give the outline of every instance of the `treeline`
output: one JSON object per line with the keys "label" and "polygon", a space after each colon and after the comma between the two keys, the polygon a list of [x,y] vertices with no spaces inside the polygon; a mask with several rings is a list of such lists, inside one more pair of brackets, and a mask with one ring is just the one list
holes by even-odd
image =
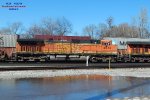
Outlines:
{"label": "treeline", "polygon": [[[142,8],[138,15],[132,18],[130,23],[122,23],[118,25],[116,25],[114,24],[115,20],[115,18],[111,17],[111,16],[107,18],[106,19],[105,23],[101,23],[97,25],[93,24],[90,24],[84,27],[82,33],[77,33],[75,34],[80,34],[84,36],[84,35],[89,36],[94,39],[99,39],[105,37],[124,37],[143,38],[150,38],[150,29],[149,24],[150,26],[149,19],[147,9],[144,8],[143,10]],[[4,28],[1,28],[0,30],[0,34],[20,34],[22,37],[27,38],[33,38],[31,37],[36,34],[40,34],[59,35],[67,35],[68,33],[72,33],[72,24],[69,20],[64,17],[55,19],[50,18],[46,18],[42,19],[39,23],[31,25],[28,29],[25,28],[21,22],[16,22],[11,24]]]}
{"label": "treeline", "polygon": [[28,29],[25,29],[25,28],[21,22],[16,22],[11,24],[4,28],[2,28],[0,29],[0,33],[13,34],[18,34],[25,38],[33,38],[31,37],[37,34],[42,34],[57,35],[67,35],[67,33],[71,33],[72,31],[72,24],[64,17],[61,18],[55,19],[55,20],[51,18],[45,18],[40,21],[40,23],[31,25]]}
{"label": "treeline", "polygon": [[102,23],[98,25],[92,24],[88,25],[83,28],[83,33],[86,34],[87,34],[93,38],[97,38],[110,37],[123,37],[140,38],[150,38],[150,29],[149,24],[150,26],[149,19],[147,9],[141,9],[141,10],[138,16],[131,19],[131,23],[122,23],[118,25],[115,25],[113,24],[115,20],[112,16],[111,18],[111,16],[106,19],[106,23]]}

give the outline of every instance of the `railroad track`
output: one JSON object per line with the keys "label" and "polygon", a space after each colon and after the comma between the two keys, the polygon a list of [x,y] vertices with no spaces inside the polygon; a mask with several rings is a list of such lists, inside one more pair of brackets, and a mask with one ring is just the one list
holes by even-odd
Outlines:
{"label": "railroad track", "polygon": [[[70,62],[58,61],[54,61],[52,62],[1,62],[0,65],[0,71],[5,71],[22,70],[51,70],[55,69],[55,70],[72,69],[94,69],[109,68],[109,64],[107,63],[89,63],[89,66],[86,66],[85,61],[79,61],[73,62],[75,61]],[[112,68],[150,68],[150,63],[111,63],[110,66]]]}

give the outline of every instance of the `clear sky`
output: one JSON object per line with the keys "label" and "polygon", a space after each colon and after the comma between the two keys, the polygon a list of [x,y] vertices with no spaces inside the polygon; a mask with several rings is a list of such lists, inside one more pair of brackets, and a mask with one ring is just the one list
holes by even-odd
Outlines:
{"label": "clear sky", "polygon": [[141,8],[147,8],[149,16],[150,16],[150,0],[0,0],[0,6],[4,5],[8,2],[14,3],[15,2],[20,2],[27,7],[21,9],[12,11],[5,8],[0,7],[0,27],[4,27],[8,24],[12,23],[13,22],[22,22],[26,28],[35,23],[39,23],[41,19],[46,17],[57,18],[63,17],[63,16],[70,21],[73,25],[73,33],[75,32],[82,33],[82,30],[86,25],[93,24],[105,23],[107,18],[111,15],[114,19],[114,24],[117,24],[125,22],[130,22],[132,17],[137,16],[139,13]]}

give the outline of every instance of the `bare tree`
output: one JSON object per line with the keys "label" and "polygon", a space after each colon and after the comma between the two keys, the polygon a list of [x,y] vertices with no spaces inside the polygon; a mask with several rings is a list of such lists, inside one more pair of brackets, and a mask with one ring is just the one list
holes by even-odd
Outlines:
{"label": "bare tree", "polygon": [[137,18],[135,17],[133,17],[131,21],[131,25],[130,25],[132,32],[131,30],[130,36],[133,37],[139,37],[139,32]]}
{"label": "bare tree", "polygon": [[4,28],[0,29],[0,34],[10,34],[11,33],[9,28]]}
{"label": "bare tree", "polygon": [[66,35],[66,34],[71,32],[72,30],[72,25],[67,19],[63,17],[63,18],[55,20],[50,18],[45,18],[40,22],[42,23],[32,25],[28,30],[27,33],[28,35],[26,36],[32,37],[37,34],[41,34],[56,35]]}
{"label": "bare tree", "polygon": [[13,34],[19,34],[23,33],[24,29],[23,24],[20,22],[15,22],[11,24],[6,27],[1,29],[0,32],[0,33]]}
{"label": "bare tree", "polygon": [[112,16],[111,16],[109,17],[108,17],[106,21],[108,25],[109,29],[110,29],[114,26],[112,25],[114,20]]}
{"label": "bare tree", "polygon": [[14,22],[16,23],[12,23],[9,27],[13,35],[14,34],[21,34],[22,33],[24,29],[23,30],[23,26],[21,22]]}
{"label": "bare tree", "polygon": [[26,33],[26,38],[30,38],[37,34],[44,34],[44,32],[42,28],[42,27],[39,26],[35,24],[30,27],[29,28]]}
{"label": "bare tree", "polygon": [[139,15],[139,34],[141,38],[144,38],[145,37],[145,33],[146,35],[148,31],[148,18],[147,9],[143,8],[145,9],[141,9],[141,11]]}
{"label": "bare tree", "polygon": [[42,35],[46,34],[51,35],[56,35],[56,28],[57,24],[56,26],[56,21],[51,19],[52,18],[44,18],[41,22],[40,24],[35,24],[29,27],[28,32],[27,30],[27,35],[28,37],[32,37],[37,34],[44,34]]}
{"label": "bare tree", "polygon": [[84,34],[89,36],[93,39],[97,38],[95,37],[97,33],[97,29],[96,25],[92,24],[91,24],[89,25],[84,28],[83,27],[83,32]]}
{"label": "bare tree", "polygon": [[[135,30],[139,29],[136,27],[134,27],[134,31],[132,26],[131,26],[127,23],[121,23],[123,24],[119,24],[118,26],[114,26],[111,30],[111,34],[110,32],[112,38],[113,37],[131,37],[129,38],[134,37],[138,37],[138,34]],[[109,32],[108,31],[108,33],[109,33]],[[106,34],[107,34],[107,33],[106,32]]]}
{"label": "bare tree", "polygon": [[97,31],[98,39],[102,39],[104,37],[108,37],[106,33],[107,33],[108,29],[107,25],[103,23],[100,23],[97,28]]}
{"label": "bare tree", "polygon": [[113,36],[113,30],[114,32],[113,25],[114,18],[110,16],[110,18],[109,16],[106,20],[107,26],[108,24],[108,29],[106,34],[111,37]]}
{"label": "bare tree", "polygon": [[44,30],[45,34],[54,35],[56,35],[57,28],[57,24],[56,21],[50,18],[46,18],[42,20],[42,24],[41,25]]}
{"label": "bare tree", "polygon": [[57,28],[56,31],[58,35],[63,35],[61,36],[68,34],[66,33],[71,33],[72,31],[72,25],[64,16],[63,18],[57,19],[56,24],[57,24]]}

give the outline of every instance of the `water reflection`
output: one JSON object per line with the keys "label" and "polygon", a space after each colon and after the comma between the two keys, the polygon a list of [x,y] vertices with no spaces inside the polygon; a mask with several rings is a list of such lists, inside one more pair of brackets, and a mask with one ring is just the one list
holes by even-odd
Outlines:
{"label": "water reflection", "polygon": [[79,76],[67,76],[63,77],[47,78],[22,79],[12,80],[0,80],[0,96],[2,100],[13,100],[11,99],[20,100],[47,100],[79,100],[83,99],[92,100],[103,100],[107,98],[116,98],[114,97],[122,98],[127,96],[130,97],[140,96],[149,95],[150,93],[150,87],[149,82],[150,84],[150,79],[148,78],[144,78],[124,77],[114,77],[98,75],[81,75]]}

